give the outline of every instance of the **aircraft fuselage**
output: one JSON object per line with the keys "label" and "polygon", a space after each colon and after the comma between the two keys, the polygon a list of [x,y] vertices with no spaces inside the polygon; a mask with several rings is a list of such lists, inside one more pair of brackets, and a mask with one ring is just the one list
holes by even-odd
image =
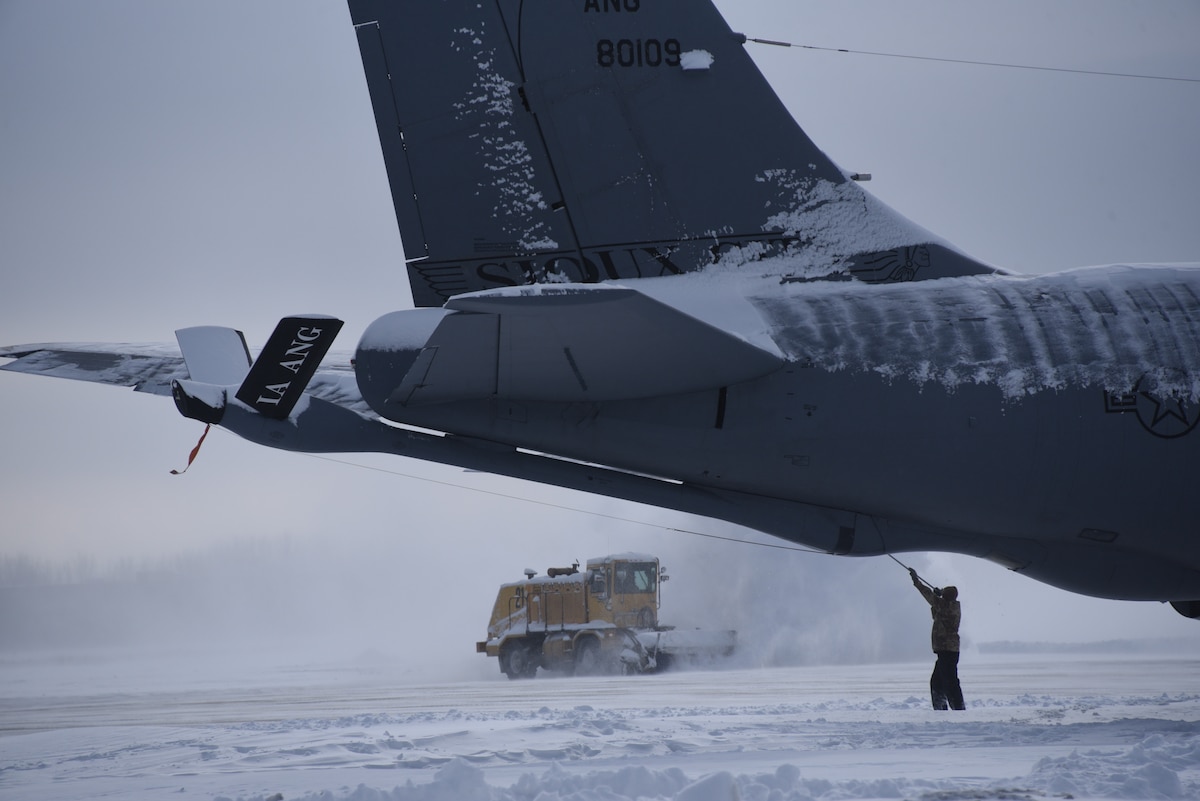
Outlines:
{"label": "aircraft fuselage", "polygon": [[[368,385],[397,385],[411,359],[392,357],[393,377],[360,380],[379,360],[359,351],[360,388],[378,413],[393,421],[661,478],[725,494],[727,506],[713,515],[827,551],[862,555],[911,550],[946,550],[983,556],[1065,588],[1108,598],[1200,598],[1200,565],[1182,563],[1177,554],[1190,552],[1200,501],[1187,487],[1200,453],[1196,406],[1179,398],[1170,376],[1194,364],[1200,301],[1200,270],[1168,267],[1133,274],[1126,268],[1097,269],[1040,278],[971,278],[827,292],[805,283],[784,299],[756,302],[786,359],[781,368],[761,378],[700,392],[635,400],[557,403],[508,397],[404,407],[384,400]],[[1164,369],[1152,376],[1136,373],[1148,347]]]}

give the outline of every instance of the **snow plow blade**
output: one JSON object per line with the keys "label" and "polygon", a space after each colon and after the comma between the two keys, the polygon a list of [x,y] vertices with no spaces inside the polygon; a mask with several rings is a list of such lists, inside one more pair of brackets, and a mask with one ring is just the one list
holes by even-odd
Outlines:
{"label": "snow plow blade", "polygon": [[695,655],[700,656],[730,656],[736,645],[736,632],[732,630],[691,630],[669,629],[661,631],[642,631],[637,633],[637,637],[642,646],[648,650],[679,656]]}
{"label": "snow plow blade", "polygon": [[661,671],[676,666],[704,666],[731,655],[736,647],[736,632],[732,630],[666,629],[631,631],[638,644],[638,648],[630,649],[623,656],[623,661],[637,672]]}

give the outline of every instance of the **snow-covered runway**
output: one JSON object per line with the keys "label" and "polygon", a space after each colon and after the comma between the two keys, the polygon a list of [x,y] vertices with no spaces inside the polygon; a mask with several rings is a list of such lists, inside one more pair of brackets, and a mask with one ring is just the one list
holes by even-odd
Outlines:
{"label": "snow-covered runway", "polygon": [[0,664],[0,797],[15,799],[307,798],[398,799],[714,799],[889,798],[1200,798],[1200,660],[1175,656],[964,655],[962,675],[969,708],[961,713],[933,712],[927,701],[928,663],[672,672],[658,676],[507,681],[503,678],[437,683],[416,679],[389,665],[273,665],[211,667],[177,655],[23,660]]}

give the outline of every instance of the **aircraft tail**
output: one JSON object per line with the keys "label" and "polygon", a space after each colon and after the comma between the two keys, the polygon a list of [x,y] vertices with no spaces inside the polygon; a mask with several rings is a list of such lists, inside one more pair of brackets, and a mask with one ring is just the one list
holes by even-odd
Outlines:
{"label": "aircraft tail", "polygon": [[892,281],[990,271],[919,228],[868,195],[819,150],[795,122],[744,50],[745,37],[732,31],[709,0],[443,0],[421,3],[349,0],[369,87],[417,306],[438,306],[461,292],[541,282],[584,282],[675,274],[702,269],[739,247],[741,256],[785,252],[810,254],[815,268],[871,281]]}
{"label": "aircraft tail", "polygon": [[256,360],[250,365],[242,332],[220,327],[202,327],[178,330],[177,337],[190,374],[188,379],[174,379],[171,384],[171,392],[180,413],[187,417],[211,424],[221,424],[228,402],[226,385],[241,381],[234,398],[259,415],[274,420],[286,420],[300,400],[344,323],[339,319],[323,315],[290,316],[281,319]]}

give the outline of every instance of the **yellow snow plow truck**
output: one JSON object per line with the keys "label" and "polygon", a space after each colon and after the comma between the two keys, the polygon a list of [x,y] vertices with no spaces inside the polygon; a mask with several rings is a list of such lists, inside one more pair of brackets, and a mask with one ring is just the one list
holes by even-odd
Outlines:
{"label": "yellow snow plow truck", "polygon": [[545,577],[537,577],[536,571],[526,569],[526,580],[501,585],[488,628],[488,640],[476,644],[477,652],[498,658],[500,670],[511,679],[534,677],[539,668],[580,675],[661,671],[676,662],[701,662],[733,653],[737,634],[732,631],[681,630],[658,624],[661,584],[668,579],[655,556],[623,554],[588,560],[585,572],[580,572],[578,562],[567,568],[550,568]]}

